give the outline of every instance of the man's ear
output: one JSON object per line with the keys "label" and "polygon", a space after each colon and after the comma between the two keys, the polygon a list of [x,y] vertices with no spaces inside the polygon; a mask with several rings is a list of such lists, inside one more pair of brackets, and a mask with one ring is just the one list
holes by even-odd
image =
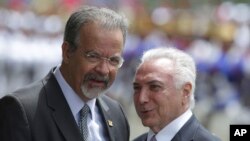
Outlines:
{"label": "man's ear", "polygon": [[184,84],[182,90],[182,95],[183,101],[182,101],[185,106],[187,102],[188,103],[189,103],[190,95],[191,97],[192,84],[189,82],[188,82]]}
{"label": "man's ear", "polygon": [[183,89],[183,94],[185,97],[189,97],[191,95],[192,85],[190,82],[188,82],[184,84]]}
{"label": "man's ear", "polygon": [[70,44],[68,42],[64,41],[62,45],[62,52],[63,62],[67,64],[69,62],[70,58],[72,55],[72,53],[70,49]]}

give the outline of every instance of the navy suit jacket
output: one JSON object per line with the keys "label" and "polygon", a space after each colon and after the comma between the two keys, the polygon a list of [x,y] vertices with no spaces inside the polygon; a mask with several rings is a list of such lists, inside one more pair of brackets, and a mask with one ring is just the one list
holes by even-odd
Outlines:
{"label": "navy suit jacket", "polygon": [[[184,125],[173,138],[171,141],[219,141],[221,140],[217,137],[213,135],[206,129],[201,125],[194,115],[193,115]],[[146,141],[147,139],[147,133],[145,133],[132,140],[135,141]]]}
{"label": "navy suit jacket", "polygon": [[[34,83],[11,94],[7,95],[0,99],[0,140],[3,141],[82,141],[81,135],[79,129],[66,100],[58,83],[51,71],[45,78],[40,81]],[[128,141],[130,135],[129,124],[120,104],[105,95],[98,98],[96,103],[101,112],[102,118],[105,124],[106,132],[108,136],[110,141]]]}

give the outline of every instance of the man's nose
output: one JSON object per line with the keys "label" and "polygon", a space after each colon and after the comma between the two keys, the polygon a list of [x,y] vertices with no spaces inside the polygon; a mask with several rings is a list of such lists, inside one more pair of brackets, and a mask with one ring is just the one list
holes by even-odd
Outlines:
{"label": "man's nose", "polygon": [[139,92],[141,93],[137,93],[139,94],[138,99],[139,103],[141,104],[145,103],[149,101],[149,94],[147,89],[143,89]]}
{"label": "man's nose", "polygon": [[102,74],[104,74],[104,75],[109,73],[111,71],[110,66],[108,60],[103,59],[103,60],[99,62],[95,68],[96,70],[97,71]]}

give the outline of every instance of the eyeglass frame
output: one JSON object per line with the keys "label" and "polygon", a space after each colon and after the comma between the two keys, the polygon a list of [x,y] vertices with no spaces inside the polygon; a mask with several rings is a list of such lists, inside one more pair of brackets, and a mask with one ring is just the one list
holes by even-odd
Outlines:
{"label": "eyeglass frame", "polygon": [[[83,51],[84,55],[86,56],[83,56],[87,59],[89,60],[87,61],[94,63],[98,63],[102,61],[100,60],[107,60],[109,64],[110,65],[118,69],[121,68],[122,64],[123,66],[124,60],[121,56],[115,56],[115,55],[110,57],[106,57],[102,56],[98,53],[95,51]],[[119,62],[117,66],[112,64],[113,63],[109,63],[111,62],[111,58],[112,58],[114,57],[118,57]],[[96,56],[94,57],[98,57],[95,59],[99,59],[94,61],[93,59],[92,61],[88,59],[92,59],[90,57],[91,54],[89,53],[95,53]],[[73,42],[67,41],[68,43],[76,48],[77,48],[77,47]]]}
{"label": "eyeglass frame", "polygon": [[[94,51],[83,51],[84,55],[85,58],[90,62],[95,63],[99,63],[103,60],[106,60],[109,64],[110,65],[116,68],[121,68],[122,64],[123,66],[124,59],[120,56],[116,56],[106,57],[102,56],[98,53]],[[117,65],[113,63],[112,64],[112,59],[117,59],[118,63]],[[93,59],[95,60],[90,60]],[[92,57],[94,58],[91,58]]]}

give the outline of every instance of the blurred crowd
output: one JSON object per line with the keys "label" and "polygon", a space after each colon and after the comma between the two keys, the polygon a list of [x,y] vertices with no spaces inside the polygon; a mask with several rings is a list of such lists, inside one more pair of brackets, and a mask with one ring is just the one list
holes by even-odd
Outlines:
{"label": "blurred crowd", "polygon": [[171,0],[167,1],[159,0],[109,0],[105,1],[99,0],[20,0],[0,0],[0,98],[4,94],[31,82],[41,78],[54,66],[59,64],[61,60],[61,46],[65,22],[68,16],[76,7],[87,4],[89,5],[106,6],[117,10],[127,16],[130,22],[130,29],[126,43],[124,54],[125,62],[119,73],[115,83],[111,88],[109,92],[110,96],[120,101],[128,111],[132,102],[133,96],[132,83],[136,66],[143,51],[160,46],[173,46],[185,51],[193,56],[197,64],[197,71],[198,75],[196,92],[197,106],[197,113],[199,113],[204,124],[209,125],[214,113],[218,112],[222,112],[235,123],[250,123],[249,114],[250,116],[250,62],[250,43],[250,3],[244,2],[239,3],[228,1],[224,1],[210,0],[201,2],[198,0]]}

